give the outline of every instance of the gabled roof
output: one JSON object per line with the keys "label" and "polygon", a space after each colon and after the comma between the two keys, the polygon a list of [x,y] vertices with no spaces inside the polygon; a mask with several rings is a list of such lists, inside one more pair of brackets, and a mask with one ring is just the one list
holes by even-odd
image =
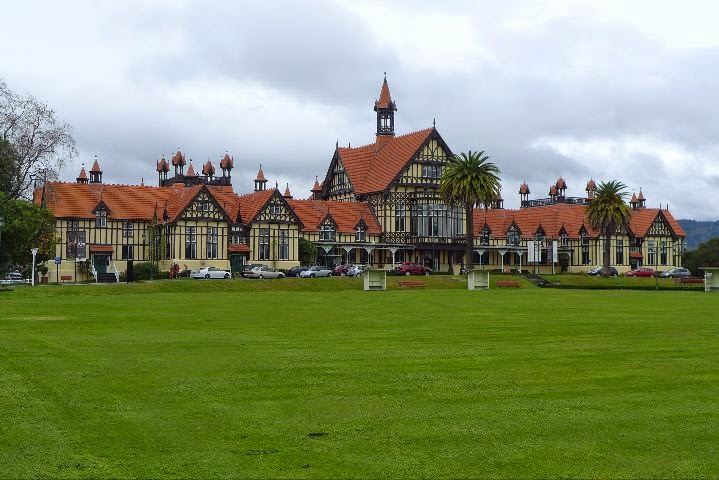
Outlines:
{"label": "gabled roof", "polygon": [[338,232],[347,233],[353,233],[359,221],[363,220],[367,227],[367,233],[380,234],[381,230],[379,223],[368,204],[357,202],[346,202],[311,200],[289,200],[288,202],[299,218],[304,226],[304,231],[318,231],[321,223],[329,214],[336,224]]}
{"label": "gabled roof", "polygon": [[[557,236],[563,226],[570,237],[578,237],[581,228],[585,221],[584,216],[585,207],[581,205],[561,204],[550,205],[513,210],[509,209],[491,209],[486,212],[482,209],[474,209],[474,236],[479,235],[485,222],[489,225],[493,232],[507,232],[513,221],[524,235],[533,235],[541,226],[548,237]],[[590,236],[595,236],[599,233],[587,226],[587,231]]]}
{"label": "gabled roof", "polygon": [[272,188],[253,192],[239,196],[239,201],[240,215],[245,224],[251,223],[254,219],[261,211],[264,206],[268,203],[270,199],[276,192],[279,193],[277,189]]}
{"label": "gabled roof", "polygon": [[631,231],[635,236],[642,237],[646,236],[656,218],[660,217],[664,219],[676,236],[681,237],[685,237],[686,233],[679,223],[677,222],[668,210],[662,210],[654,208],[641,208],[632,211],[631,221],[629,226]]}
{"label": "gabled roof", "polygon": [[[404,168],[414,157],[423,145],[435,134],[439,137],[434,128],[429,128],[399,136],[386,138],[381,142],[354,148],[346,147],[337,148],[337,155],[342,161],[347,175],[355,193],[362,194],[383,191],[401,172]],[[335,161],[330,166],[327,175],[331,175]],[[324,181],[328,186],[331,182]]]}

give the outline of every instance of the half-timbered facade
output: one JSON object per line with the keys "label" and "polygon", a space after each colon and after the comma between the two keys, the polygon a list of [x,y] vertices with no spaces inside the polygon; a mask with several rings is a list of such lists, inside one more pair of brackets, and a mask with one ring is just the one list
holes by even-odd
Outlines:
{"label": "half-timbered facade", "polygon": [[[356,147],[336,145],[323,181],[316,179],[309,200],[294,199],[287,188],[283,194],[276,188],[269,188],[261,165],[254,182],[254,191],[243,195],[234,193],[230,179],[235,160],[227,153],[219,160],[220,174],[209,160],[198,171],[178,150],[168,162],[164,157],[157,161],[158,186],[105,184],[97,158],[88,174],[83,167],[75,183],[51,182],[36,191],[36,201],[50,207],[57,220],[56,256],[62,260],[58,268],[49,268],[49,280],[86,280],[99,275],[120,275],[130,261],[156,261],[163,270],[175,264],[192,270],[207,265],[237,271],[246,263],[263,263],[283,270],[299,264],[299,238],[304,238],[318,245],[318,262],[330,266],[346,262],[390,269],[396,262],[406,260],[421,263],[440,271],[459,272],[465,264],[466,220],[463,209],[446,206],[438,192],[441,175],[453,152],[434,126],[403,135],[395,135],[395,107],[386,78],[374,106],[377,121],[375,143]],[[567,197],[568,184],[561,177],[549,187],[548,198],[531,199],[529,186],[524,182],[519,189],[520,209],[504,209],[501,194],[490,208],[474,210],[474,263],[484,268],[582,271],[601,263],[604,238],[586,223],[584,213],[597,187],[591,179],[581,197]],[[647,208],[643,191],[631,199],[632,219],[627,231],[617,231],[611,240],[612,262],[621,272],[647,264],[662,269],[680,265],[685,233],[668,210]],[[536,246],[533,255],[528,252],[529,244]]]}

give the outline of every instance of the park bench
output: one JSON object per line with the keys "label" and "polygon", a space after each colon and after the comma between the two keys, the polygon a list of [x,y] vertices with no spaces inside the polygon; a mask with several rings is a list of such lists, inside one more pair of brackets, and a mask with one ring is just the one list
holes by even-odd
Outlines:
{"label": "park bench", "polygon": [[72,276],[68,275],[61,275],[60,278],[62,282],[69,281],[73,280],[72,279]]}
{"label": "park bench", "polygon": [[408,288],[412,289],[417,288],[423,289],[425,286],[424,282],[418,281],[399,281],[397,285],[401,288]]}
{"label": "park bench", "polygon": [[680,284],[693,284],[704,283],[704,278],[702,277],[681,277],[683,278],[679,278],[675,279],[675,283]]}
{"label": "park bench", "polygon": [[508,280],[504,281],[497,281],[495,285],[498,287],[502,288],[519,288],[519,282],[515,280]]}

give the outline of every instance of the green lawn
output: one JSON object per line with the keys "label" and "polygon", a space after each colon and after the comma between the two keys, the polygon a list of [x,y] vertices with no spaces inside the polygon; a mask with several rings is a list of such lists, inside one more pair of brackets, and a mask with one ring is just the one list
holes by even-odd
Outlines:
{"label": "green lawn", "polygon": [[47,286],[0,293],[0,477],[332,477],[510,477],[653,478],[719,477],[719,296],[697,292],[598,291],[527,288],[468,293],[459,277],[430,277],[427,290],[362,292],[359,281],[339,279],[264,281],[168,281],[125,286]]}

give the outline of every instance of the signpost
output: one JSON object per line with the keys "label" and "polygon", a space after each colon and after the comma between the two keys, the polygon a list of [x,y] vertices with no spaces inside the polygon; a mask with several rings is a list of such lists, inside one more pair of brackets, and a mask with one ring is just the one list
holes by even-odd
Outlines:
{"label": "signpost", "polygon": [[555,265],[558,261],[558,243],[555,239],[552,242],[552,274],[555,274]]}
{"label": "signpost", "polygon": [[56,283],[58,283],[60,282],[59,271],[59,267],[61,263],[61,256],[55,256],[54,261],[56,265]]}
{"label": "signpost", "polygon": [[32,248],[31,252],[32,254],[32,268],[31,272],[32,278],[32,286],[36,285],[35,284],[35,267],[36,257],[38,250],[38,248]]}

